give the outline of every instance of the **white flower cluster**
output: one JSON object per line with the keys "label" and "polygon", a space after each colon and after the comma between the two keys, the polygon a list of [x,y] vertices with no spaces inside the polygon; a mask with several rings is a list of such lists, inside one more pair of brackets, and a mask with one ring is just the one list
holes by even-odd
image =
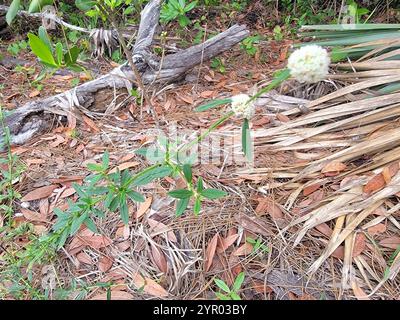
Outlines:
{"label": "white flower cluster", "polygon": [[234,112],[236,116],[249,119],[253,117],[255,113],[255,107],[253,102],[246,103],[248,102],[250,98],[248,95],[244,94],[240,94],[232,97],[231,106],[232,111]]}
{"label": "white flower cluster", "polygon": [[291,54],[288,60],[288,67],[292,76],[298,81],[302,83],[315,83],[325,79],[329,72],[330,58],[327,50],[317,45],[308,45],[296,50]]}

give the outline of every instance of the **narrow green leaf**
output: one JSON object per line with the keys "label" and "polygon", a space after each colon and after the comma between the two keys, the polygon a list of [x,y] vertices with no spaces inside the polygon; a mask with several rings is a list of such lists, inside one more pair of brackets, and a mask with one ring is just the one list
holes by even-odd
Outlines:
{"label": "narrow green leaf", "polygon": [[132,184],[136,186],[145,185],[151,182],[156,179],[161,178],[162,178],[171,174],[172,173],[172,169],[171,167],[166,165],[162,165],[162,166],[155,167],[150,169],[146,169],[139,174],[136,178]]}
{"label": "narrow green leaf", "polygon": [[90,218],[86,218],[86,221],[85,219],[84,223],[88,229],[94,233],[96,233],[97,235],[98,231],[96,225],[92,219]]}
{"label": "narrow green leaf", "polygon": [[227,192],[221,190],[210,188],[208,189],[204,189],[200,194],[206,198],[211,199],[217,199],[223,197],[225,197],[227,194]]}
{"label": "narrow green leaf", "polygon": [[231,292],[230,295],[233,300],[241,300],[240,296],[235,292]]}
{"label": "narrow green leaf", "polygon": [[62,65],[63,59],[63,48],[62,43],[58,42],[55,47],[56,55],[57,59],[57,63],[58,65]]}
{"label": "narrow green leaf", "polygon": [[187,181],[187,182],[191,183],[192,181],[192,169],[190,165],[188,164],[184,164],[182,170],[183,168],[183,172],[185,177]]}
{"label": "narrow green leaf", "polygon": [[249,123],[248,119],[244,119],[242,127],[242,149],[246,157],[249,161],[251,161],[253,157],[252,152],[252,145],[250,132]]}
{"label": "narrow green leaf", "polygon": [[127,192],[128,197],[133,201],[142,202],[146,201],[145,200],[144,196],[141,194],[135,191],[131,190]]}
{"label": "narrow green leaf", "polygon": [[13,0],[12,3],[11,3],[6,15],[6,21],[8,25],[11,25],[12,22],[15,18],[19,10],[20,6],[20,0]]}
{"label": "narrow green leaf", "polygon": [[127,225],[129,222],[129,215],[128,208],[127,204],[126,199],[125,197],[120,197],[120,212],[121,218],[124,224]]}
{"label": "narrow green leaf", "polygon": [[239,273],[235,280],[234,284],[233,285],[233,291],[237,292],[241,287],[241,286],[243,283],[245,277],[245,273],[244,272],[240,272],[242,273]]}
{"label": "narrow green leaf", "polygon": [[174,198],[180,199],[184,199],[189,198],[193,195],[193,192],[191,190],[183,189],[179,189],[175,190],[168,192],[168,195]]}
{"label": "narrow green leaf", "polygon": [[182,215],[188,206],[190,200],[190,196],[189,198],[186,198],[177,200],[176,209],[176,216],[178,217]]}
{"label": "narrow green leaf", "polygon": [[214,100],[206,104],[200,106],[195,109],[196,112],[201,112],[209,109],[214,108],[221,105],[227,104],[231,102],[231,98],[225,98],[227,99]]}
{"label": "narrow green leaf", "polygon": [[223,280],[219,279],[214,279],[215,284],[222,290],[227,293],[229,294],[231,291],[229,287]]}
{"label": "narrow green leaf", "polygon": [[230,297],[218,292],[215,293],[218,299],[221,300],[225,301],[226,300],[231,300],[231,299]]}
{"label": "narrow green leaf", "polygon": [[202,199],[198,198],[195,200],[194,207],[194,213],[196,216],[200,213],[201,207],[201,200]]}
{"label": "narrow green leaf", "polygon": [[197,183],[197,192],[201,193],[204,188],[203,183],[202,177],[199,177]]}

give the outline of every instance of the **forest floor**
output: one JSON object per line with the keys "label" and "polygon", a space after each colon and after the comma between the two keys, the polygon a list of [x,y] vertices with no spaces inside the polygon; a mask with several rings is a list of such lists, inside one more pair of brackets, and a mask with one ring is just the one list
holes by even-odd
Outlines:
{"label": "forest floor", "polygon": [[[359,288],[340,291],[343,246],[336,251],[310,279],[305,272],[320,255],[332,232],[332,227],[325,223],[312,230],[295,249],[281,231],[304,208],[329,198],[329,190],[320,188],[301,194],[290,212],[283,208],[290,193],[284,189],[263,190],[263,186],[275,180],[273,175],[253,175],[245,163],[228,163],[223,154],[212,162],[198,165],[194,169],[194,176],[202,176],[206,185],[226,190],[230,195],[222,200],[205,202],[200,215],[196,218],[189,209],[182,217],[175,217],[174,202],[165,193],[183,183],[169,178],[143,188],[146,201],[138,207],[132,205],[129,209],[131,217],[129,226],[124,226],[117,212],[97,221],[101,237],[84,228],[71,238],[50,265],[37,267],[34,281],[37,285],[50,273],[55,274],[59,286],[70,289],[72,278],[84,281],[90,288],[85,299],[107,299],[106,291],[95,283],[112,281],[111,299],[215,299],[216,286],[213,279],[221,279],[231,286],[239,272],[244,271],[245,279],[240,292],[242,299],[350,299],[360,294]],[[72,183],[81,183],[88,174],[87,163],[98,163],[106,149],[110,154],[111,167],[136,171],[146,167],[147,163],[135,150],[157,140],[153,117],[145,109],[140,117],[141,107],[132,99],[120,105],[121,98],[115,96],[114,103],[106,105],[100,101],[96,105],[100,111],[108,108],[114,112],[91,119],[85,116],[79,121],[70,119],[66,122],[55,116],[53,125],[46,133],[21,146],[12,146],[13,153],[18,154],[26,168],[15,187],[22,196],[32,200],[16,202],[14,223],[32,222],[35,234],[43,234],[51,229],[55,207],[65,209],[68,201],[77,199]],[[291,40],[273,41],[258,44],[257,55],[251,56],[238,45],[221,57],[226,69],[225,74],[211,68],[209,61],[194,69],[185,82],[152,89],[153,95],[152,102],[162,121],[162,129],[167,131],[174,127],[187,135],[207,128],[224,113],[224,109],[214,109],[209,112],[196,113],[195,107],[209,100],[253,91],[254,87],[270,79],[273,73],[284,66]],[[6,110],[11,110],[28,101],[56,94],[91,79],[86,73],[65,72],[41,81],[43,87],[40,91],[31,82],[42,68],[33,55],[22,50],[16,58],[21,60],[19,65],[0,65],[0,102]],[[296,163],[304,160],[293,158],[293,152],[265,152],[256,141],[255,168],[279,168],[284,163]],[[253,130],[266,128],[277,119],[260,106],[252,123]],[[232,120],[219,127],[213,136],[239,136],[241,122]],[[100,58],[88,68],[104,75],[116,65]],[[392,285],[383,285],[381,289],[385,296],[399,298],[399,289]],[[9,60],[8,45],[17,40],[1,41],[0,55]],[[371,234],[377,241],[391,235],[387,230],[374,230]],[[261,239],[265,246],[255,250],[249,239]],[[271,30],[254,25],[251,30],[273,35]],[[16,240],[22,248],[29,242],[29,237],[21,236]],[[360,237],[359,253],[369,249]],[[278,120],[284,122],[289,120],[277,114]],[[146,283],[138,275],[138,271],[146,278]],[[219,150],[214,146],[208,146],[209,150]],[[75,290],[67,291],[73,296]]]}

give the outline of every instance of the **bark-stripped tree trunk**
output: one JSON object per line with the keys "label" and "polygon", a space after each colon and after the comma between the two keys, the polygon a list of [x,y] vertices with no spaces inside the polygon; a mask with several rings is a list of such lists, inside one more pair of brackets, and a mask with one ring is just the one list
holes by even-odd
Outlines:
{"label": "bark-stripped tree trunk", "polygon": [[[150,47],[157,32],[162,0],[151,0],[141,12],[141,20],[133,52],[133,59],[135,64],[142,76],[143,83],[147,85],[158,83],[170,83],[180,79],[195,66],[224,52],[248,36],[249,32],[245,26],[235,25],[203,43],[164,57],[162,64],[151,52]],[[18,108],[10,115],[6,117],[6,124],[10,129],[12,136],[12,143],[21,144],[42,131],[48,124],[44,114],[57,114],[65,116],[69,113],[76,114],[77,108],[82,107],[90,110],[96,98],[96,94],[101,91],[125,88],[130,89],[135,81],[134,75],[128,64],[124,64],[108,74],[91,81],[85,83],[63,93],[40,100],[29,102]],[[0,128],[1,143],[3,138],[3,133]]]}

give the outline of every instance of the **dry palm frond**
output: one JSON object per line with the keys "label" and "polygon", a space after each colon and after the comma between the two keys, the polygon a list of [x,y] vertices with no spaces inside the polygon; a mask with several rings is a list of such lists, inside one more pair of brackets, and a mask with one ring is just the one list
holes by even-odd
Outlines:
{"label": "dry palm frond", "polygon": [[[337,25],[305,27],[303,35],[317,40],[316,44],[332,47],[332,58],[334,62],[331,66],[335,72],[327,82],[331,89],[333,81],[338,89],[311,100],[301,102],[309,112],[305,114],[296,106],[281,112],[291,120],[280,123],[276,121],[277,126],[255,131],[255,148],[260,152],[283,152],[291,154],[293,161],[281,164],[278,168],[254,168],[238,172],[239,176],[269,176],[268,184],[258,187],[263,192],[278,188],[285,191],[286,209],[296,209],[297,201],[304,197],[303,191],[314,185],[322,186],[331,193],[322,200],[309,204],[308,208],[299,210],[304,213],[299,217],[293,214],[294,219],[283,231],[288,232],[298,226],[294,245],[298,245],[310,231],[323,223],[335,222],[335,227],[321,256],[317,258],[308,270],[309,275],[315,273],[340,245],[344,245],[344,257],[342,275],[342,289],[353,288],[356,295],[363,291],[359,285],[361,279],[374,294],[389,279],[393,280],[399,271],[400,253],[396,255],[387,275],[377,274],[377,269],[363,255],[353,256],[356,235],[381,222],[391,223],[396,231],[400,225],[398,220],[400,187],[400,51],[400,25],[376,25],[367,24],[349,26]],[[325,168],[335,163],[340,163],[340,170],[326,174]],[[376,250],[377,243],[368,243],[367,248]],[[375,213],[381,207],[385,213],[376,217]]]}

